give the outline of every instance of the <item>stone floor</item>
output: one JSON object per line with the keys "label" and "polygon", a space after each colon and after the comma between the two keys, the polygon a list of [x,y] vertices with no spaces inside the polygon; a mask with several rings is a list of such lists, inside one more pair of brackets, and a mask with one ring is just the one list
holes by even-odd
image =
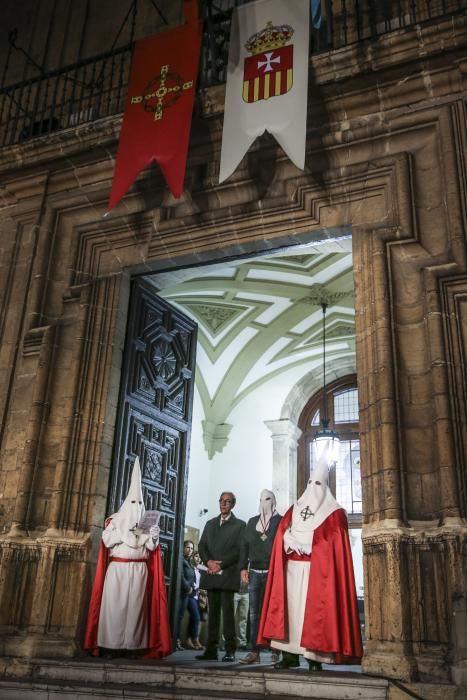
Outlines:
{"label": "stone floor", "polygon": [[[271,653],[268,651],[261,653],[261,664],[246,665],[239,663],[241,659],[246,657],[249,652],[245,652],[237,651],[235,659],[235,663],[224,663],[220,660],[224,652],[219,651],[219,661],[207,661],[199,662],[195,657],[203,652],[197,652],[189,650],[175,652],[166,659],[167,662],[195,667],[200,666],[214,668],[234,668],[239,671],[244,670],[260,668],[267,668],[275,673],[280,673],[273,669],[273,665],[271,659]],[[323,664],[323,671],[331,671],[341,673],[362,673],[361,666],[349,666],[343,665],[339,666]],[[300,656],[300,668],[291,670],[290,672],[308,673],[308,665],[304,658]]]}

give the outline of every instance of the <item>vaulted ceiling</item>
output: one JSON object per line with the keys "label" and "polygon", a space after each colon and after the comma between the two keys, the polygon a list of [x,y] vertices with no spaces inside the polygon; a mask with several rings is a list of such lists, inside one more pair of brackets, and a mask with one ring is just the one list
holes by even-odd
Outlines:
{"label": "vaulted ceiling", "polygon": [[266,382],[296,367],[296,381],[315,368],[320,372],[322,367],[322,301],[329,304],[326,315],[326,364],[345,358],[347,366],[355,354],[353,275],[350,237],[339,240],[271,255],[160,274],[151,278],[161,296],[195,320],[199,325],[196,381],[203,405],[206,420],[213,425],[225,424],[231,412],[245,396]]}

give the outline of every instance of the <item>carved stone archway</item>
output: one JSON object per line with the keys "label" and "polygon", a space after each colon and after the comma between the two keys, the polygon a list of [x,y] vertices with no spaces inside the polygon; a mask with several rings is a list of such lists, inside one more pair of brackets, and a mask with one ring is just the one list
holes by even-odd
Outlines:
{"label": "carved stone archway", "polygon": [[[406,85],[391,94],[393,110],[373,121],[357,118],[362,108],[354,94],[328,96],[330,113],[346,101],[347,126],[309,133],[308,151],[313,159],[313,172],[299,173],[280,151],[268,143],[258,148],[253,170],[247,157],[229,182],[216,185],[222,110],[210,102],[211,131],[193,142],[187,181],[188,194],[181,205],[163,200],[161,179],[147,175],[112,217],[103,220],[113,168],[104,148],[115,148],[115,124],[107,123],[69,135],[2,153],[6,288],[1,290],[12,303],[2,306],[2,395],[5,407],[1,448],[4,532],[1,538],[0,606],[3,655],[72,655],[79,650],[93,560],[106,502],[130,276],[325,238],[352,226],[355,280],[356,347],[361,415],[361,445],[368,468],[363,476],[365,508],[364,539],[367,643],[363,669],[401,678],[447,679],[462,676],[466,656],[461,633],[466,621],[463,558],[466,536],[465,462],[467,451],[466,395],[462,372],[467,351],[462,322],[466,315],[467,271],[465,252],[465,161],[461,145],[466,143],[464,100],[445,97],[439,77],[439,101],[425,100],[426,80],[415,78],[410,87],[412,100],[418,95],[417,110],[406,110]],[[365,110],[378,115],[377,92],[365,92]],[[324,82],[332,66],[315,63]],[[261,179],[272,162],[274,181]]]}

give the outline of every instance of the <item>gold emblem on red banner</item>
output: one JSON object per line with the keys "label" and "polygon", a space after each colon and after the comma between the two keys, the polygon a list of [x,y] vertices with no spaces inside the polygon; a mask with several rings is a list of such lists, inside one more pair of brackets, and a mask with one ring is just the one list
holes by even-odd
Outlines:
{"label": "gold emblem on red banner", "polygon": [[176,102],[185,91],[193,88],[194,80],[184,82],[180,75],[173,73],[169,73],[169,65],[161,66],[159,75],[153,78],[147,85],[142,95],[131,97],[131,104],[141,104],[145,111],[154,113],[154,120],[162,120],[165,108],[169,107]]}

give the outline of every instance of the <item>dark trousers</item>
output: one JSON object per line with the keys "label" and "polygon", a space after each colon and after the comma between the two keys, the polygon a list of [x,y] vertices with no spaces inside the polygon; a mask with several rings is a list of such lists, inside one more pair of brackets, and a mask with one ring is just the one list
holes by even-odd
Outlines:
{"label": "dark trousers", "polygon": [[216,590],[208,590],[208,603],[209,607],[208,616],[208,637],[206,651],[208,653],[217,653],[217,649],[220,632],[220,618],[222,610],[223,626],[223,634],[225,642],[225,649],[226,653],[235,653],[236,646],[235,637],[234,595],[233,591]]}
{"label": "dark trousers", "polygon": [[250,570],[249,575],[249,607],[250,629],[250,636],[252,648],[255,651],[260,651],[261,647],[257,645],[256,640],[257,640],[260,617],[268,573],[260,573]]}
{"label": "dark trousers", "polygon": [[180,633],[182,620],[186,610],[188,610],[189,617],[188,632],[188,637],[193,640],[199,638],[200,618],[200,613],[198,604],[198,600],[190,595],[183,595],[180,600],[179,614],[176,639],[180,639]]}

